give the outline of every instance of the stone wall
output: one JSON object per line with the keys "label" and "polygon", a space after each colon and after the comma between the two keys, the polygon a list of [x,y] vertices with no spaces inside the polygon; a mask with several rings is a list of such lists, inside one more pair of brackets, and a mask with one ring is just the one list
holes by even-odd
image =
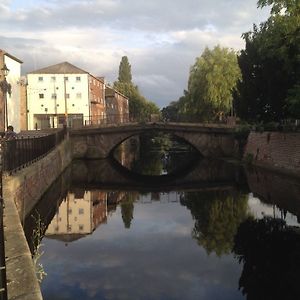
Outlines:
{"label": "stone wall", "polygon": [[9,199],[13,200],[16,206],[22,223],[26,217],[41,197],[62,172],[72,161],[70,141],[65,139],[57,148],[41,159],[29,166],[11,175],[3,175],[3,195],[4,199]]}
{"label": "stone wall", "polygon": [[251,132],[248,138],[244,153],[244,159],[251,159],[253,164],[269,167],[284,171],[290,172],[300,176],[300,132],[291,132],[287,133],[281,132],[265,132],[261,133],[257,132]]}

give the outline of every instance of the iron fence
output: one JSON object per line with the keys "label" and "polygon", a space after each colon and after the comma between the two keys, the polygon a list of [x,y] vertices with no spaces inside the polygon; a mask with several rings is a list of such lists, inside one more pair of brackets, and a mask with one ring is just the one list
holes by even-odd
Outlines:
{"label": "iron fence", "polygon": [[39,136],[29,136],[23,135],[16,138],[7,140],[3,139],[1,142],[2,158],[2,172],[11,172],[19,169],[30,164],[45,155],[50,151],[64,139],[66,133],[65,129],[53,132],[52,134],[51,131],[46,131],[42,133],[38,131]]}
{"label": "iron fence", "polygon": [[133,122],[132,121],[129,116],[129,113],[124,113],[122,114],[108,114],[105,116],[97,116],[85,117],[84,124],[84,126],[105,125],[118,124]]}

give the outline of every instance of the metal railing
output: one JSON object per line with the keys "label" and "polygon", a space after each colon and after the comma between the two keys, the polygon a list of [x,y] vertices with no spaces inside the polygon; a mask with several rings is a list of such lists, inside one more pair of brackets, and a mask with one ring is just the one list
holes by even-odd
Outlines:
{"label": "metal railing", "polygon": [[126,113],[122,114],[109,114],[105,116],[97,116],[85,117],[84,120],[84,126],[89,126],[106,125],[117,124],[133,122],[133,120],[130,120],[129,113]]}
{"label": "metal railing", "polygon": [[1,142],[2,158],[2,172],[11,172],[22,168],[30,164],[45,155],[59,144],[64,138],[66,134],[66,129],[62,129],[51,134],[51,131],[42,133],[37,131],[38,136],[34,136],[30,135],[26,136],[18,136],[17,138],[5,140],[4,138]]}

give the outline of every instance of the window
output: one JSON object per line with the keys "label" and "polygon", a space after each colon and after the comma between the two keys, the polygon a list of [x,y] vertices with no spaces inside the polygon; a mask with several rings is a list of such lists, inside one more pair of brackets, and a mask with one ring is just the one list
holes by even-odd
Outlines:
{"label": "window", "polygon": [[68,225],[67,228],[68,233],[69,232],[72,231],[72,225]]}
{"label": "window", "polygon": [[76,96],[76,98],[81,98],[82,96],[82,94],[81,93],[77,93]]}
{"label": "window", "polygon": [[70,79],[68,77],[64,77],[64,80],[67,81]]}
{"label": "window", "polygon": [[84,225],[80,224],[79,226],[79,230],[82,231],[84,229]]}
{"label": "window", "polygon": [[79,215],[85,214],[84,213],[84,209],[83,208],[79,208],[79,212],[78,210]]}
{"label": "window", "polygon": [[77,76],[76,79],[77,82],[80,82],[81,81],[81,77],[79,76]]}
{"label": "window", "polygon": [[38,81],[43,81],[43,77],[38,77]]}
{"label": "window", "polygon": [[56,77],[54,76],[52,76],[51,79],[52,82],[56,81]]}
{"label": "window", "polygon": [[39,99],[44,99],[44,94],[39,94]]}
{"label": "window", "polygon": [[52,99],[56,99],[57,97],[56,93],[53,93],[51,97]]}
{"label": "window", "polygon": [[66,96],[67,100],[68,99],[70,98],[70,94],[67,93]]}

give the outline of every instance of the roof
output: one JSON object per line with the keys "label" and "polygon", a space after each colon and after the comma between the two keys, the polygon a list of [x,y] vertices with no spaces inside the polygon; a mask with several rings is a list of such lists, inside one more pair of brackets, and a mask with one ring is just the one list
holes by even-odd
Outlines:
{"label": "roof", "polygon": [[68,62],[64,62],[57,64],[53,65],[37,70],[27,73],[29,74],[89,74],[88,72],[81,69],[73,65]]}
{"label": "roof", "polygon": [[24,62],[14,56],[1,49],[0,48],[0,53],[3,55],[7,56],[12,59],[20,63],[22,63]]}

